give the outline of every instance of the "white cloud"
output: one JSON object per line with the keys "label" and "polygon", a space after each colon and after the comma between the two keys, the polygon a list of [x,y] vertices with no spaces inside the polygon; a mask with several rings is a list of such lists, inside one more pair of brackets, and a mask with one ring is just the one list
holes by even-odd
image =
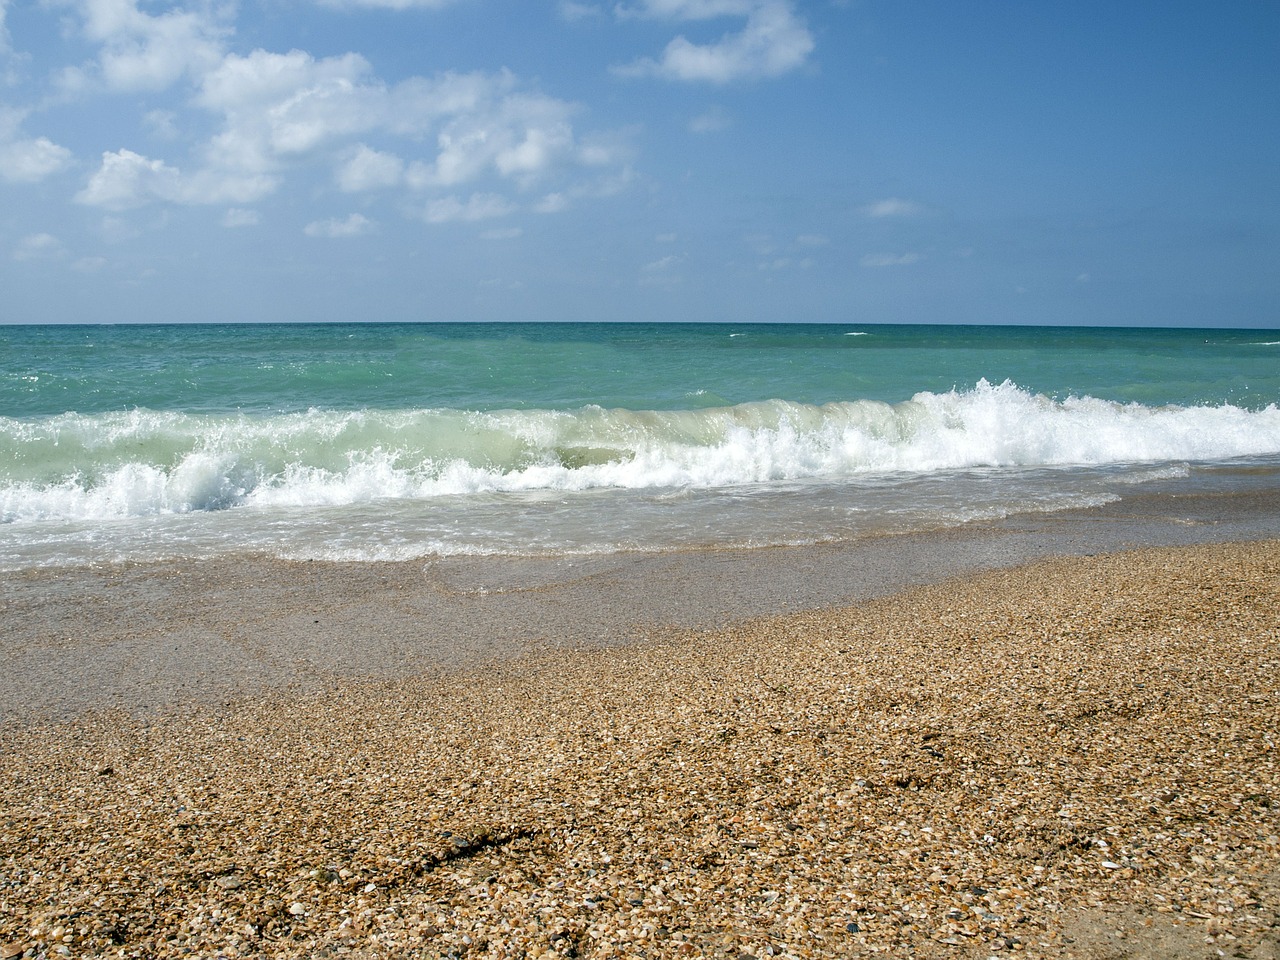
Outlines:
{"label": "white cloud", "polygon": [[575,140],[569,119],[573,109],[571,104],[538,94],[512,94],[485,108],[460,116],[448,123],[438,136],[439,153],[428,172],[429,183],[439,186],[453,186],[494,172],[505,178],[528,182],[554,167],[571,162],[575,154]]}
{"label": "white cloud", "polygon": [[128,150],[123,149],[116,152],[104,152],[101,166],[86,186],[76,197],[77,202],[114,211],[121,211],[141,206],[156,199],[176,200],[181,192],[181,179],[179,171],[159,160],[152,160]]}
{"label": "white cloud", "polygon": [[374,223],[363,215],[354,213],[342,220],[334,218],[309,223],[303,231],[308,237],[339,238],[355,237],[366,234],[373,229]]}
{"label": "white cloud", "polygon": [[[223,56],[225,40],[231,31],[221,20],[230,11],[224,7],[210,4],[195,10],[176,8],[154,16],[138,9],[137,0],[80,0],[76,5],[83,18],[83,32],[89,40],[100,45],[98,68],[108,89],[125,91],[162,90],[185,76],[197,77],[215,66]],[[77,78],[74,71],[66,75],[72,86],[88,81],[83,75]]]}
{"label": "white cloud", "polygon": [[[566,120],[570,107],[549,97],[510,93],[515,81],[509,74],[442,75],[431,81],[415,77],[391,88],[372,77],[369,62],[354,54],[317,60],[301,50],[279,55],[260,50],[245,56],[229,55],[203,78],[195,103],[223,117],[222,129],[197,152],[204,165],[191,175],[127,149],[103,155],[103,165],[77,199],[88,204],[119,211],[157,200],[178,203],[251,203],[274,191],[286,164],[350,137],[375,130],[418,137],[440,121],[452,119],[441,135],[441,155],[434,167],[419,163],[420,180],[455,185],[488,173],[517,179],[538,174],[562,145],[574,142]],[[368,189],[399,180],[399,160],[358,143],[338,172],[339,185],[346,190]],[[457,139],[461,129],[484,143],[469,150]]]}
{"label": "white cloud", "polygon": [[61,256],[63,252],[62,245],[58,239],[49,233],[38,233],[24,237],[13,252],[13,259],[21,261],[56,258]]}
{"label": "white cloud", "polygon": [[414,77],[390,87],[373,77],[369,62],[354,54],[317,60],[300,50],[281,55],[258,50],[245,57],[231,55],[203,81],[196,103],[224,116],[223,128],[206,146],[203,155],[210,169],[249,175],[273,174],[286,165],[353,138],[375,133],[404,137],[417,143],[435,129],[434,151],[423,159],[407,159],[357,142],[340,153],[335,175],[340,190],[355,192],[402,185],[418,191],[455,187],[485,178],[511,181],[522,190],[556,169],[621,163],[623,152],[614,145],[590,140],[579,144],[571,124],[574,105],[536,92],[521,91],[511,72],[436,75],[433,79]]}
{"label": "white cloud", "polygon": [[126,149],[113,152],[104,152],[100,168],[75,198],[77,202],[117,212],[135,208],[157,201],[185,204],[249,203],[260,199],[276,187],[276,179],[265,175],[241,175],[209,170],[200,171],[189,177],[184,177],[179,169],[159,160],[153,160]]}
{"label": "white cloud", "polygon": [[0,178],[11,182],[34,183],[67,167],[72,159],[71,151],[42,137],[35,139],[24,139],[0,143]]}
{"label": "white cloud", "polygon": [[10,43],[5,21],[6,21],[6,8],[7,0],[0,0],[0,56],[11,51]]}
{"label": "white cloud", "polygon": [[260,215],[256,210],[232,207],[228,209],[224,214],[221,222],[224,227],[231,228],[254,226],[260,223]]}
{"label": "white cloud", "polygon": [[[30,111],[10,107],[0,100],[0,180],[17,183],[34,183],[62,170],[72,162],[72,155],[70,151],[44,137],[32,138],[23,137],[19,130]],[[0,0],[0,13],[2,13],[4,0]]]}
{"label": "white cloud", "polygon": [[504,216],[514,211],[514,206],[501,196],[490,193],[475,193],[464,203],[452,195],[429,203],[424,214],[426,221],[433,223],[442,223],[456,221],[475,221]]}
{"label": "white cloud", "polygon": [[[103,153],[101,165],[76,198],[80,203],[121,212],[153,203],[249,205],[275,191],[293,169],[314,163],[330,164],[337,189],[348,193],[397,188],[423,193],[475,192],[467,203],[446,195],[425,210],[432,222],[497,216],[512,205],[475,199],[533,187],[555,177],[567,191],[603,191],[599,184],[574,183],[574,173],[590,169],[593,179],[607,178],[626,163],[629,150],[620,137],[578,137],[572,124],[576,105],[524,87],[510,71],[436,74],[388,84],[376,76],[369,61],[355,53],[319,58],[299,49],[280,54],[258,49],[243,55],[223,52],[220,19],[231,7],[207,8],[198,0],[156,16],[138,10],[139,0],[66,0],[84,15],[84,32],[102,45],[101,76],[116,89],[158,87],[188,74],[197,87],[190,103],[214,116],[215,132],[183,157],[157,159],[129,147]],[[31,162],[11,165],[29,178],[70,162],[70,154],[48,141],[25,141]],[[177,140],[174,114],[155,109],[144,116],[154,135]],[[63,74],[66,82],[92,85],[92,71]],[[396,149],[369,146],[375,139],[402,138],[407,146]],[[184,67],[169,59],[174,50]],[[0,130],[0,150],[8,148]]]}
{"label": "white cloud", "polygon": [[176,204],[249,204],[267,195],[275,188],[276,180],[263,174],[244,175],[204,169],[186,178],[176,166],[171,166],[163,160],[153,160],[129,150],[102,153],[102,164],[76,198],[78,203],[115,211],[128,210],[158,201]]}
{"label": "white cloud", "polygon": [[697,44],[680,35],[671,40],[658,60],[646,58],[615,68],[615,73],[624,76],[653,76],[671,80],[700,81],[722,84],[742,79],[779,76],[802,66],[814,48],[814,41],[806,26],[796,15],[789,0],[645,0],[641,7],[623,9],[623,14],[680,20],[696,20],[728,16],[747,18],[741,31],[726,33],[715,43]]}
{"label": "white cloud", "polygon": [[900,217],[916,216],[925,212],[925,208],[921,204],[911,201],[894,198],[888,198],[870,204],[865,208],[867,215],[877,218]]}
{"label": "white cloud", "polygon": [[913,252],[907,252],[902,254],[867,254],[860,260],[861,266],[869,268],[878,268],[910,265],[918,262],[920,258],[918,254]]}
{"label": "white cloud", "polygon": [[396,186],[403,181],[405,173],[405,162],[394,154],[376,151],[361,143],[354,152],[350,154],[338,169],[336,176],[339,187],[345,192],[359,192]]}
{"label": "white cloud", "polygon": [[353,54],[319,60],[297,49],[285,55],[256,50],[247,56],[230,55],[203,79],[196,103],[224,117],[224,127],[205,149],[210,163],[217,167],[258,173],[273,169],[281,157],[304,153],[331,139],[373,129],[385,116],[386,87],[368,79],[371,67],[363,57]]}
{"label": "white cloud", "polygon": [[[197,103],[225,117],[224,129],[209,146],[210,159],[220,164],[258,170],[270,168],[281,159],[301,155],[338,140],[375,131],[419,139],[440,124],[435,164],[423,167],[419,177],[450,186],[489,171],[512,177],[542,170],[573,137],[568,121],[572,106],[544,95],[516,92],[516,79],[509,73],[442,74],[433,79],[415,77],[390,87],[373,77],[369,62],[355,53],[318,60],[300,50],[281,55],[258,50],[245,57],[230,56],[204,80]],[[355,159],[367,163],[378,158],[363,154]],[[380,173],[385,179],[388,163],[380,163]]]}

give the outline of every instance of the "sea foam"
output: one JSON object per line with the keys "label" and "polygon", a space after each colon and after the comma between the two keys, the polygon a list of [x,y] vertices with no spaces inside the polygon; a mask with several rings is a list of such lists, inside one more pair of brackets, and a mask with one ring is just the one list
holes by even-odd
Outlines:
{"label": "sea foam", "polygon": [[450,410],[344,411],[315,410],[281,415],[201,415],[141,410],[85,416],[70,413],[39,420],[0,419],[0,521],[85,520],[223,510],[245,506],[302,508],[490,493],[608,489],[707,489],[788,481],[931,473],[979,468],[1085,466],[1215,460],[1280,453],[1280,411],[1273,405],[1254,410],[1234,406],[1154,407],[1081,397],[1057,400],[1009,384],[980,382],[972,389],[920,394],[901,404],[862,400],[813,405],[774,400],[709,409],[666,411],[611,409],[471,411]]}

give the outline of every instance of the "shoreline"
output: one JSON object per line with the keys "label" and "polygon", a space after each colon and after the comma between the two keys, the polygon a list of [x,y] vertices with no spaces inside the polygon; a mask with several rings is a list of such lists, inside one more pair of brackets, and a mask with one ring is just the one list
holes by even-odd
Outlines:
{"label": "shoreline", "polygon": [[[0,946],[6,957],[51,955],[218,956],[870,957],[1274,958],[1280,951],[1280,581],[1280,539],[1046,559],[909,587],[859,604],[666,630],[629,644],[509,650],[441,671],[328,674],[325,684],[264,686],[224,701],[194,697],[161,711],[87,710],[67,720],[0,724]],[[211,578],[207,597],[238,584]]]}
{"label": "shoreline", "polygon": [[0,724],[73,717],[87,710],[118,709],[144,714],[191,705],[219,704],[276,690],[320,691],[345,678],[379,679],[449,672],[563,649],[616,647],[674,630],[705,629],[803,610],[828,610],[896,594],[906,589],[1055,557],[1082,556],[1134,549],[1280,538],[1280,490],[1243,494],[1134,497],[1105,507],[1021,516],[941,530],[816,545],[554,557],[455,557],[385,563],[285,561],[261,556],[18,571],[0,579],[0,635],[6,666],[0,674]]}

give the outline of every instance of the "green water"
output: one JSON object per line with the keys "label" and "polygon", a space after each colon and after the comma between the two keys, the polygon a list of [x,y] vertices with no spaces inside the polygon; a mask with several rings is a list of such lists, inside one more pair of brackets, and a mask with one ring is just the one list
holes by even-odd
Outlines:
{"label": "green water", "polygon": [[921,391],[939,392],[1010,380],[1026,390],[1054,398],[1080,396],[1153,405],[1233,404],[1253,408],[1280,401],[1280,332],[1004,327],[596,324],[354,325],[291,325],[0,327],[0,416],[31,417],[140,408],[193,412],[385,409],[569,409],[589,404],[638,410],[700,409],[774,398],[812,404],[863,399],[900,402]]}

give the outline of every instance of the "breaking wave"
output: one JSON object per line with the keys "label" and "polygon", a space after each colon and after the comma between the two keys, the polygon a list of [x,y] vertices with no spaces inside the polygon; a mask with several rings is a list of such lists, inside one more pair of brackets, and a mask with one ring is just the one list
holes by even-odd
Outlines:
{"label": "breaking wave", "polygon": [[898,405],[866,400],[811,405],[775,400],[710,409],[653,412],[600,408],[475,412],[457,410],[341,411],[320,410],[278,415],[201,415],[143,410],[86,416],[70,413],[31,421],[0,418],[0,522],[111,518],[224,510],[246,506],[302,508],[505,492],[670,488],[703,489],[785,481],[987,468],[1213,460],[1280,453],[1280,410],[1275,406],[1152,407],[1081,397],[1058,401],[1012,385],[981,382],[969,390],[919,394]]}

